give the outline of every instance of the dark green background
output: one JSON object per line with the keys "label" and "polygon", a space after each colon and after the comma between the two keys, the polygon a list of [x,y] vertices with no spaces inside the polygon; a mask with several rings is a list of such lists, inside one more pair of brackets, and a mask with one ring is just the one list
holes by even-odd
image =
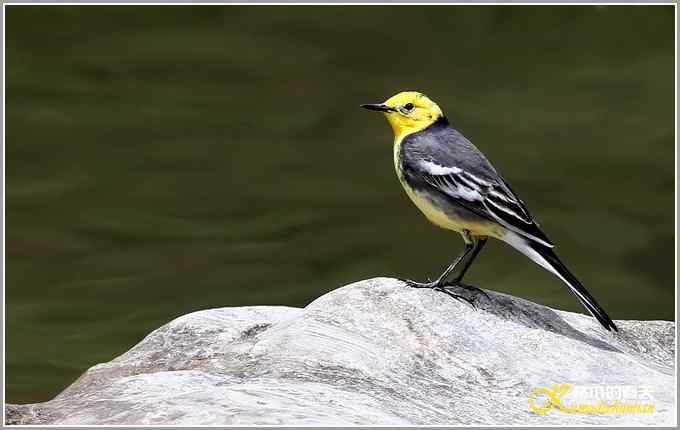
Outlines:
{"label": "dark green background", "polygon": [[[391,133],[383,117],[357,108],[360,103],[380,102],[399,90],[421,90],[439,102],[454,124],[484,151],[532,209],[562,257],[615,319],[674,319],[674,9],[664,7],[11,7],[7,7],[6,96],[7,401],[32,402],[50,399],[87,368],[121,354],[153,329],[179,315],[204,308],[264,304],[303,305],[338,286],[373,276],[399,276],[420,279],[437,274],[463,247],[459,236],[432,227],[407,199],[393,173]],[[554,307],[583,312],[578,302],[557,279],[502,243],[491,242],[467,278],[476,285],[517,295]]]}

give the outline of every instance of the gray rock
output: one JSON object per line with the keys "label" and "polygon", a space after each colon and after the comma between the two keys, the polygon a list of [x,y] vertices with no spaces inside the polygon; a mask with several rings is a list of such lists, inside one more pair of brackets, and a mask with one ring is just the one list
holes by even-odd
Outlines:
{"label": "gray rock", "polygon": [[[673,424],[675,419],[674,370],[674,322],[657,321],[617,321],[621,333],[608,333],[590,316],[556,310],[501,293],[473,296],[477,309],[436,291],[412,289],[393,279],[377,278],[352,284],[326,294],[302,309],[262,306],[206,310],[185,315],[152,332],[131,350],[110,362],[94,366],[53,400],[38,404],[6,406],[7,422],[17,424],[99,424],[346,425],[361,424],[406,425],[505,424],[522,425],[591,424],[610,425]],[[540,414],[529,408],[529,392],[544,386],[553,390],[557,384],[571,384],[571,390],[562,397],[562,404],[595,403],[599,400],[653,404],[653,414],[569,413],[556,408]],[[546,396],[539,394],[535,402],[540,408]]]}

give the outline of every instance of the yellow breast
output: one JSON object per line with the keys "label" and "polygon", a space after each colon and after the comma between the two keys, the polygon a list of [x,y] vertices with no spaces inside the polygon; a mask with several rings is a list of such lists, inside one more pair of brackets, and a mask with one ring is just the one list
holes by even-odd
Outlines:
{"label": "yellow breast", "polygon": [[405,180],[400,156],[401,144],[401,139],[395,140],[394,149],[394,163],[396,172],[400,182],[410,199],[428,219],[432,223],[443,228],[459,231],[461,230],[459,220],[452,219],[445,213],[436,207],[427,199],[411,187]]}
{"label": "yellow breast", "polygon": [[432,223],[442,228],[459,232],[466,230],[477,236],[489,236],[500,237],[503,233],[496,224],[484,222],[482,223],[474,222],[456,217],[445,212],[436,206],[428,199],[409,185],[404,178],[403,169],[400,155],[401,145],[401,139],[395,140],[394,149],[394,163],[396,172],[400,182],[410,199],[426,217]]}

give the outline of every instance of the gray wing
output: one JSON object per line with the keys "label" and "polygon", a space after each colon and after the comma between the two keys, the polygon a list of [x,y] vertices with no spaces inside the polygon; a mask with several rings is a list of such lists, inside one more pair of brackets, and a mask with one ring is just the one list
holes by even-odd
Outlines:
{"label": "gray wing", "polygon": [[401,150],[405,173],[414,183],[431,187],[434,191],[444,195],[448,199],[482,217],[498,223],[530,240],[536,241],[550,247],[555,246],[541,230],[538,224],[531,215],[525,205],[479,150],[468,140],[455,130],[447,126],[424,133],[418,133],[404,139]]}

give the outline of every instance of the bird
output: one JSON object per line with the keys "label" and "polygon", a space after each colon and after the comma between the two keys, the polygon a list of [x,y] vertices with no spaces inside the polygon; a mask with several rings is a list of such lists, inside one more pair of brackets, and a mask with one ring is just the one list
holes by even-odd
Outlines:
{"label": "bird", "polygon": [[[393,157],[397,176],[407,195],[430,222],[439,227],[461,234],[465,244],[463,250],[435,281],[418,282],[407,279],[403,281],[411,287],[438,290],[460,300],[463,296],[450,292],[450,287],[455,286],[471,290],[484,291],[461,281],[489,238],[503,241],[563,281],[586,309],[608,331],[619,331],[615,324],[595,299],[557,256],[554,250],[555,245],[546,235],[517,194],[477,147],[450,124],[439,105],[420,92],[407,91],[398,93],[382,103],[362,104],[362,108],[383,113],[394,133]],[[452,280],[446,280],[460,265],[460,270]]]}

